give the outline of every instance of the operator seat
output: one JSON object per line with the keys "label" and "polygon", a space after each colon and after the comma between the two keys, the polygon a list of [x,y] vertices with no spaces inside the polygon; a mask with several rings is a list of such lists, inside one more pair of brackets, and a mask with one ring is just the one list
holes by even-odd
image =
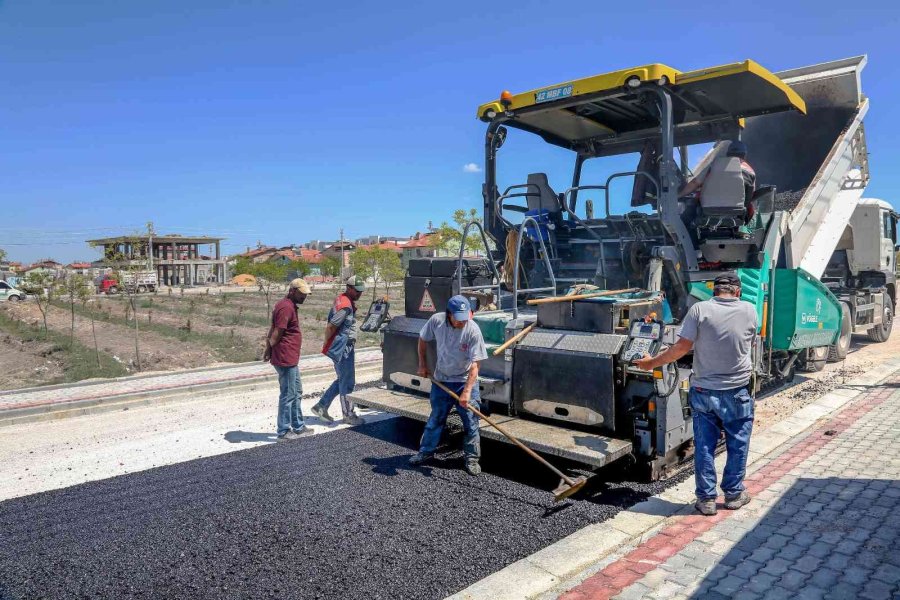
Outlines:
{"label": "operator seat", "polygon": [[[550,186],[546,173],[532,173],[527,176],[527,211],[524,215],[532,217],[538,221],[540,234],[548,248],[551,257],[555,257],[556,249],[556,241],[555,228],[561,223],[562,209],[559,198]],[[526,228],[526,236],[534,242],[538,242],[538,233],[530,223]]]}
{"label": "operator seat", "polygon": [[711,263],[743,263],[755,242],[739,229],[745,224],[747,213],[744,181],[741,170],[741,160],[737,157],[720,156],[712,162],[700,192],[699,210],[694,222],[704,260]]}
{"label": "operator seat", "polygon": [[741,160],[737,157],[717,157],[710,166],[710,170],[703,184],[700,199],[701,212],[706,216],[737,217],[742,219],[746,215],[744,182],[741,170]]}
{"label": "operator seat", "polygon": [[557,196],[550,186],[546,173],[532,173],[527,176],[527,203],[529,212],[534,211],[533,214],[537,215],[542,210],[550,214],[561,212],[561,207]]}

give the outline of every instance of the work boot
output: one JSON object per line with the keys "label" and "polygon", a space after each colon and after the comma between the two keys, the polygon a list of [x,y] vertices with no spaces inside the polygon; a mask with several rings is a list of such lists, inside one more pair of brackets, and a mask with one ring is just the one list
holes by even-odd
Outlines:
{"label": "work boot", "polygon": [[354,413],[350,413],[345,415],[343,419],[344,422],[352,426],[357,426],[365,423],[361,417]]}
{"label": "work boot", "polygon": [[695,504],[695,509],[703,515],[708,516],[713,516],[717,514],[716,499],[698,499]]}
{"label": "work boot", "polygon": [[418,466],[423,464],[431,460],[434,456],[433,454],[427,453],[418,452],[409,459],[409,464],[413,466]]}
{"label": "work boot", "polygon": [[334,422],[334,418],[330,416],[326,409],[322,407],[315,403],[311,409],[312,413],[321,419],[327,422]]}
{"label": "work boot", "polygon": [[289,431],[284,434],[277,437],[278,442],[294,440],[299,439],[302,435],[293,431]]}
{"label": "work boot", "polygon": [[312,430],[304,424],[300,428],[294,429],[291,431],[298,436],[302,436],[307,435],[312,433]]}
{"label": "work boot", "polygon": [[724,508],[731,510],[736,510],[749,503],[751,498],[748,492],[743,491],[738,494],[733,496],[726,495],[725,499]]}
{"label": "work boot", "polygon": [[482,471],[479,462],[477,458],[472,457],[470,458],[466,458],[465,463],[465,468],[466,472],[470,475],[475,476],[479,475]]}

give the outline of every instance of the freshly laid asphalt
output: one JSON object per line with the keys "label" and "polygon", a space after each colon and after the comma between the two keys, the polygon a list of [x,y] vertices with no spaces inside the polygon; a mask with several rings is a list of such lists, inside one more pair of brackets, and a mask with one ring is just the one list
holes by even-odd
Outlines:
{"label": "freshly laid asphalt", "polygon": [[688,472],[662,483],[644,484],[595,477],[588,489],[573,500],[555,505],[549,492],[558,482],[527,456],[505,444],[484,443],[483,475],[474,478],[463,472],[458,438],[430,465],[415,470],[407,465],[423,426],[404,419],[393,419],[359,427],[189,462],[0,502],[0,598],[291,598],[438,599],[455,592],[589,524],[599,522],[685,478]]}

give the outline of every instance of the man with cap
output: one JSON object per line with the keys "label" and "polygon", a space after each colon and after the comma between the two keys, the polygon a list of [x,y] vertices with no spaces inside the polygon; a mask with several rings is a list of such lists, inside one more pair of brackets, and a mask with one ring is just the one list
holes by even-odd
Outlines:
{"label": "man with cap", "polygon": [[312,407],[312,413],[329,422],[334,422],[328,411],[335,397],[339,395],[344,421],[352,425],[360,425],[363,421],[355,412],[354,407],[347,397],[355,388],[355,345],[357,338],[357,327],[355,318],[357,307],[355,303],[362,295],[366,288],[363,277],[356,276],[347,279],[345,291],[337,297],[328,315],[325,336],[325,343],[321,352],[331,358],[334,363],[337,378],[325,392],[317,404]]}
{"label": "man with cap", "polygon": [[426,354],[428,342],[436,341],[437,359],[433,377],[459,396],[459,403],[437,385],[432,385],[430,394],[431,412],[421,440],[419,452],[410,459],[410,464],[419,465],[431,459],[435,452],[451,408],[455,406],[463,424],[464,434],[463,448],[465,456],[465,469],[471,476],[481,473],[480,460],[480,436],[477,416],[466,408],[470,405],[478,409],[480,400],[478,382],[479,362],[488,358],[481,330],[473,321],[470,301],[463,296],[457,295],[449,299],[445,313],[434,314],[421,330],[418,342],[418,376],[429,377]]}
{"label": "man with cap", "polygon": [[303,303],[312,290],[302,278],[291,280],[286,297],[277,302],[273,310],[271,324],[266,340],[266,347],[263,360],[271,362],[278,375],[280,390],[277,423],[278,441],[294,439],[309,431],[305,425],[300,407],[300,398],[302,391],[299,368],[299,362],[302,340],[297,311],[298,305]]}
{"label": "man with cap", "polygon": [[727,457],[721,484],[725,497],[724,508],[735,510],[748,503],[750,499],[743,482],[754,415],[754,401],[748,388],[752,372],[751,347],[758,328],[757,314],[754,305],[740,300],[741,282],[735,273],[726,273],[714,278],[713,298],[693,304],[683,320],[679,341],[656,357],[647,356],[634,362],[638,368],[649,370],[678,360],[693,350],[693,370],[689,395],[693,418],[695,453],[696,510],[707,517],[716,514],[716,477],[714,453],[722,428],[725,433]]}

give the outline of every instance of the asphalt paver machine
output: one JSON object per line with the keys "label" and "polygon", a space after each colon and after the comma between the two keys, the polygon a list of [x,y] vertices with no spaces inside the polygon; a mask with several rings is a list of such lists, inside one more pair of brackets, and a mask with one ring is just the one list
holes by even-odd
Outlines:
{"label": "asphalt paver machine", "polygon": [[[752,60],[684,73],[661,63],[627,69],[499,98],[478,107],[477,117],[486,123],[483,223],[471,223],[463,236],[480,235],[490,250],[487,257],[413,260],[406,281],[406,315],[392,319],[384,330],[384,386],[355,393],[355,402],[422,420],[428,418],[430,381],[416,377],[416,339],[423,324],[453,293],[469,294],[481,309],[474,316],[489,346],[490,358],[481,365],[480,392],[504,427],[536,449],[598,467],[626,458],[652,478],[660,478],[689,453],[693,427],[687,399],[692,357],[650,373],[634,367],[633,359],[676,342],[682,318],[692,304],[710,297],[715,276],[733,270],[742,280],[742,300],[754,305],[761,325],[753,347],[753,392],[791,380],[797,368],[814,369],[845,356],[851,333],[865,331],[878,342],[890,335],[895,300],[894,257],[897,215],[887,202],[860,199],[869,177],[862,120],[869,106],[859,84],[865,56],[773,74]],[[535,172],[501,188],[497,180],[511,128],[528,134],[568,156],[572,177],[566,190],[553,189],[545,172]],[[756,191],[746,192],[739,158],[726,155],[734,140],[745,141],[757,179]],[[613,214],[611,189],[617,184],[630,192],[624,214]],[[495,355],[493,351],[530,326],[529,333]],[[534,158],[511,155],[508,162],[534,164]],[[688,152],[699,150],[701,158],[692,171]],[[598,211],[588,196],[600,197]],[[488,428],[482,435],[502,439]]]}

